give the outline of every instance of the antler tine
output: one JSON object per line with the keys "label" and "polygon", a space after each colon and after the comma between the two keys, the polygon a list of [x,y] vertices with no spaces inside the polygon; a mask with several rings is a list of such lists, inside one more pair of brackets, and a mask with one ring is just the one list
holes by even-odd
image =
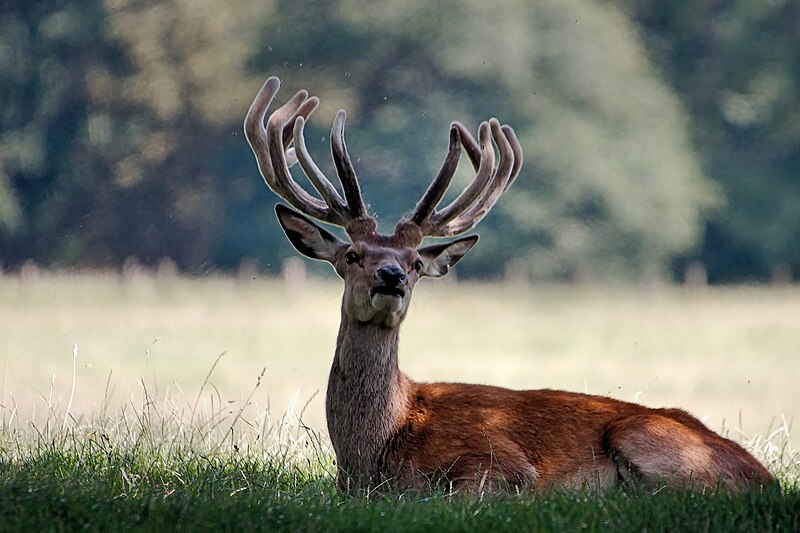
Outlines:
{"label": "antler tine", "polygon": [[[454,122],[451,126],[448,152],[444,162],[438,174],[427,190],[411,215],[404,218],[399,224],[413,223],[421,227],[424,234],[428,226],[445,223],[465,210],[479,196],[489,179],[493,162],[494,155],[490,145],[487,146],[489,129],[487,122],[481,125],[481,134],[487,157],[482,157],[481,149],[472,136],[460,122]],[[436,207],[444,195],[455,173],[460,155],[461,145],[465,148],[472,163],[478,174],[475,179],[461,194],[458,198],[441,211],[435,212]],[[483,166],[479,165],[483,161]]]}
{"label": "antler tine", "polygon": [[523,162],[523,152],[518,139],[512,127],[504,125],[500,128],[505,135],[511,146],[514,158],[514,162],[511,174],[505,187],[504,192],[507,191],[516,179],[521,169]]}
{"label": "antler tine", "polygon": [[287,165],[290,168],[298,162],[294,147],[289,147],[293,137],[294,126],[298,120],[306,120],[319,105],[320,101],[317,97],[313,96],[307,98],[287,121],[283,129],[283,143]]}
{"label": "antler tine", "polygon": [[502,128],[496,119],[491,119],[490,124],[493,138],[498,148],[500,159],[498,166],[491,179],[480,198],[470,206],[464,213],[442,227],[442,235],[456,235],[468,231],[477,225],[488,213],[500,197],[508,188],[513,180],[521,167],[521,160],[518,165],[514,154],[522,152],[512,129],[510,138]]}
{"label": "antler tine", "polygon": [[[361,196],[357,179],[344,144],[344,112],[340,111],[332,129],[332,149],[338,173],[345,192],[345,200],[312,160],[306,147],[303,133],[306,120],[319,105],[319,98],[309,96],[305,90],[299,91],[286,103],[271,114],[264,124],[267,111],[281,85],[278,77],[270,77],[257,95],[247,114],[244,127],[247,138],[256,157],[262,177],[271,189],[295,208],[309,216],[345,228],[350,234],[375,232],[375,220],[369,217]],[[309,194],[292,178],[289,168],[299,161],[306,175],[322,199]]]}
{"label": "antler tine", "polygon": [[331,131],[331,147],[332,155],[337,172],[345,194],[349,215],[354,219],[368,218],[367,209],[363,201],[358,180],[347,150],[344,138],[344,130],[346,118],[345,110],[339,110],[333,123]]}
{"label": "antler tine", "polygon": [[458,164],[461,148],[461,136],[458,123],[453,123],[450,128],[449,145],[448,151],[444,162],[439,172],[436,177],[417,204],[413,213],[404,219],[413,223],[418,226],[422,225],[424,221],[428,219],[444,195],[455,173]]}
{"label": "antler tine", "polygon": [[247,139],[256,157],[260,172],[271,188],[270,181],[265,176],[272,176],[271,160],[269,156],[267,135],[263,125],[266,113],[281,83],[277,77],[269,77],[256,96],[249,109],[244,122],[244,131]]}
{"label": "antler tine", "polygon": [[245,118],[244,129],[248,140],[257,140],[262,137],[261,132],[266,112],[280,86],[280,80],[274,76],[267,79],[252,103]]}
{"label": "antler tine", "polygon": [[483,193],[490,181],[494,164],[494,150],[492,146],[489,122],[482,122],[477,132],[480,139],[480,145],[481,155],[477,173],[474,180],[446,207],[439,211],[434,211],[423,225],[422,232],[427,235],[435,235],[438,228],[444,227],[449,222],[467,210]]}
{"label": "antler tine", "polygon": [[275,111],[269,118],[265,128],[264,121],[268,109],[280,86],[280,80],[276,77],[270,77],[264,84],[251,105],[245,120],[244,128],[246,136],[257,160],[260,172],[266,183],[272,190],[297,209],[315,218],[331,222],[333,212],[320,200],[310,195],[293,180],[289,171],[286,159],[284,135],[284,128],[286,124],[311,113],[319,103],[316,98],[309,99],[307,91],[300,91],[288,102]]}
{"label": "antler tine", "polygon": [[274,112],[267,121],[266,129],[267,135],[267,145],[272,166],[272,180],[277,187],[272,189],[297,209],[315,218],[329,222],[336,223],[337,221],[333,211],[322,201],[310,195],[295,182],[289,171],[286,157],[284,141],[284,129],[300,108],[301,104],[307,99],[307,91],[299,91],[292,99]]}
{"label": "antler tine", "polygon": [[459,131],[462,144],[470,160],[474,170],[478,170],[481,159],[481,151],[480,146],[466,127],[461,123],[456,120],[453,124]]}
{"label": "antler tine", "polygon": [[[447,156],[439,173],[415,208],[413,214],[402,219],[395,228],[395,234],[408,235],[410,239],[432,236],[453,236],[473,228],[489,211],[518,175],[522,165],[522,150],[512,128],[502,125],[494,118],[479,127],[479,142],[470,134],[462,124],[455,122],[451,125],[450,142]],[[460,152],[459,144],[463,146],[477,174],[473,180],[455,200],[441,210],[436,210],[436,206],[443,196],[454,174]],[[500,161],[495,169],[495,153],[492,142],[497,146]],[[417,227],[415,232],[410,226]]]}
{"label": "antler tine", "polygon": [[295,152],[302,168],[314,187],[320,194],[325,202],[333,209],[342,216],[347,212],[345,203],[335,188],[318,167],[311,158],[306,146],[304,136],[304,127],[305,121],[303,117],[299,117],[295,123],[293,131]]}

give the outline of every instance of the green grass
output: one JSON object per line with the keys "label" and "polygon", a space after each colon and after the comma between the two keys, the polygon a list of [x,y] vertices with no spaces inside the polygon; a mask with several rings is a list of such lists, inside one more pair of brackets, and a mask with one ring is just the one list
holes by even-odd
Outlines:
{"label": "green grass", "polygon": [[218,411],[200,412],[188,407],[178,412],[170,401],[147,396],[143,405],[77,424],[53,407],[42,428],[29,423],[22,429],[2,432],[0,444],[0,529],[12,531],[67,530],[248,530],[327,531],[336,530],[461,531],[494,530],[561,531],[797,531],[800,526],[800,469],[796,460],[779,474],[783,482],[783,492],[771,490],[734,496],[718,490],[696,493],[666,488],[648,492],[612,490],[603,493],[555,491],[503,496],[455,497],[442,492],[431,495],[374,493],[354,498],[336,493],[332,459],[323,437],[295,419],[267,422],[267,416],[257,417],[260,422],[246,422],[240,415],[246,400],[232,411],[221,405]]}
{"label": "green grass", "polygon": [[336,333],[340,289],[336,283],[312,282],[290,289],[273,280],[193,279],[138,276],[45,274],[36,279],[0,278],[0,355],[3,367],[0,415],[0,530],[176,530],[400,530],[407,531],[512,529],[530,531],[799,531],[800,523],[800,461],[790,423],[800,401],[800,289],[755,287],[692,292],[681,288],[537,287],[500,285],[426,284],[418,290],[402,335],[401,366],[415,379],[477,381],[516,387],[558,387],[604,394],[648,404],[686,407],[751,450],[781,479],[784,491],[733,496],[715,490],[700,494],[665,488],[654,492],[546,493],[464,499],[446,495],[378,494],[357,498],[341,497],[334,488],[332,456],[324,432],[321,395]]}
{"label": "green grass", "polygon": [[246,530],[329,531],[333,530],[464,531],[508,530],[545,531],[797,531],[800,526],[800,491],[795,483],[785,487],[783,494],[776,491],[736,495],[713,491],[701,494],[665,488],[655,492],[627,492],[612,490],[602,494],[583,492],[559,492],[464,499],[440,493],[429,496],[375,493],[368,498],[351,498],[337,494],[331,477],[318,471],[318,465],[296,463],[279,455],[226,450],[208,454],[179,447],[173,449],[138,447],[123,450],[101,440],[70,435],[53,441],[40,441],[27,448],[23,457],[3,458],[0,468],[0,528],[7,530],[116,530],[132,528],[154,530]]}

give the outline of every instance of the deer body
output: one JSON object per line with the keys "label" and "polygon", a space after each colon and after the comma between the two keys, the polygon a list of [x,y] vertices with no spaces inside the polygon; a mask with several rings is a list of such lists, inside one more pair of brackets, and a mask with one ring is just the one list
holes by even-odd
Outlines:
{"label": "deer body", "polygon": [[554,390],[517,391],[498,387],[455,383],[417,383],[404,376],[397,364],[397,329],[368,324],[346,327],[343,323],[329,379],[326,406],[329,432],[336,454],[339,471],[338,485],[345,491],[365,490],[384,484],[405,489],[427,490],[434,486],[466,492],[555,487],[604,488],[620,483],[658,483],[745,486],[771,480],[771,475],[739,445],[707,429],[698,419],[679,409],[654,409],[605,397]]}
{"label": "deer body", "polygon": [[[326,394],[326,413],[329,432],[336,456],[339,488],[354,493],[379,487],[427,490],[434,486],[466,492],[554,487],[606,487],[617,483],[654,485],[663,482],[694,487],[722,485],[734,490],[775,483],[770,473],[741,446],[712,432],[694,417],[679,409],[655,409],[606,397],[552,390],[519,391],[480,385],[414,382],[400,371],[398,363],[399,328],[406,315],[414,287],[421,277],[443,277],[477,242],[477,236],[462,237],[446,243],[419,247],[424,236],[456,236],[474,227],[515,180],[522,164],[522,151],[512,129],[494,119],[481,124],[477,141],[459,122],[451,125],[449,150],[441,170],[412,212],[398,223],[392,235],[378,235],[374,218],[368,215],[344,142],[344,111],[339,111],[331,132],[331,149],[343,190],[342,196],[311,160],[302,137],[305,120],[320,103],[302,90],[264,122],[265,114],[279,86],[278,78],[270,78],[256,97],[245,121],[245,131],[267,185],[296,209],[315,219],[345,228],[351,242],[338,238],[299,212],[278,204],[276,216],[291,243],[305,256],[329,262],[344,281],[340,328]],[[452,178],[462,149],[466,152],[476,172],[475,180],[453,201],[441,210],[437,208]],[[288,167],[299,162],[320,197],[312,196],[294,181]]]}

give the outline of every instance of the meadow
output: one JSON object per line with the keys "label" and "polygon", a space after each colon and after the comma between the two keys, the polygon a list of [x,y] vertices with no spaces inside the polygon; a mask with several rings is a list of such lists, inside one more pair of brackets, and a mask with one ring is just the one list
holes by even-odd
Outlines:
{"label": "meadow", "polygon": [[785,492],[735,496],[662,490],[656,493],[560,494],[450,501],[448,496],[377,495],[356,501],[335,494],[331,476],[333,465],[323,417],[324,389],[338,325],[340,288],[338,280],[286,280],[225,276],[197,278],[140,273],[32,273],[0,277],[0,355],[2,359],[0,451],[0,528],[250,528],[327,530],[340,528],[467,529],[490,526],[528,529],[655,530],[690,524],[702,530],[795,529],[800,527],[798,436],[791,424],[800,404],[800,286],[690,289],[672,286],[544,286],[504,283],[438,282],[419,285],[401,336],[401,368],[414,379],[480,382],[516,388],[560,388],[607,395],[652,406],[680,406],[702,418],[708,426],[744,444],[781,478]]}

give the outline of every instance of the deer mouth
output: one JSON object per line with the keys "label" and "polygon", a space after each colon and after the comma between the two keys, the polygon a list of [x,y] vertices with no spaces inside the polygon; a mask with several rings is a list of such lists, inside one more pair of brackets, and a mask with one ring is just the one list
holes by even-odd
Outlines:
{"label": "deer mouth", "polygon": [[371,293],[371,297],[378,295],[394,296],[402,298],[405,296],[405,290],[400,287],[383,286],[379,286],[372,289]]}
{"label": "deer mouth", "polygon": [[379,311],[390,312],[398,312],[402,307],[402,302],[405,295],[405,291],[402,287],[379,286],[372,289],[370,293],[372,307]]}

